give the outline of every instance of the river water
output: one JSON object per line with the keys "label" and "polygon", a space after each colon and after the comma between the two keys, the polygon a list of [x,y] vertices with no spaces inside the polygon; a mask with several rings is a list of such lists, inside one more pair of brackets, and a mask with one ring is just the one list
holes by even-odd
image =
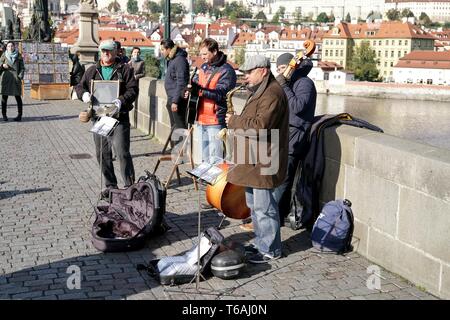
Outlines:
{"label": "river water", "polygon": [[346,112],[353,116],[367,121],[381,128],[387,134],[430,145],[450,150],[450,102],[425,101],[371,98],[319,94],[317,98],[316,115],[325,114],[334,114]]}

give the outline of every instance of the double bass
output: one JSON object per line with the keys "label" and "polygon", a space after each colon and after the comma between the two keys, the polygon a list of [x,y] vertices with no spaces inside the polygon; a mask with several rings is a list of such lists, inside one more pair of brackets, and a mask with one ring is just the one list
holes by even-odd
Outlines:
{"label": "double bass", "polygon": [[[230,165],[226,163],[216,165],[223,170],[220,176],[216,179],[216,183],[212,185],[208,185],[206,189],[206,198],[208,203],[223,213],[226,217],[237,219],[247,219],[250,215],[250,209],[246,206],[245,191],[245,187],[232,184],[228,182],[226,178]],[[294,56],[283,73],[284,77],[289,80],[294,72],[305,58],[311,56],[315,50],[315,42],[311,40],[306,40],[304,43],[305,50],[298,53]],[[226,160],[231,160],[231,146],[230,139],[228,136],[228,129],[224,128],[217,134],[217,138],[223,140],[225,144]],[[227,103],[227,114],[234,114],[234,109],[232,101],[232,95],[245,86],[241,86],[229,91],[226,97]]]}
{"label": "double bass", "polygon": [[316,46],[315,42],[312,40],[307,39],[304,43],[303,45],[305,49],[306,50],[300,51],[292,58],[287,67],[283,73],[283,76],[288,80],[290,80],[292,75],[294,72],[300,65],[305,58],[309,57],[314,53]]}

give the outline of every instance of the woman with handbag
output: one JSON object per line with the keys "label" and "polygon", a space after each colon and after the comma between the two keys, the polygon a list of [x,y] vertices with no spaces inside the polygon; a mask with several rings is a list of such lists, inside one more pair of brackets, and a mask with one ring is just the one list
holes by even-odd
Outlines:
{"label": "woman with handbag", "polygon": [[21,55],[16,48],[14,42],[8,42],[5,53],[0,58],[0,94],[2,97],[1,101],[3,121],[8,121],[7,112],[7,104],[8,96],[14,96],[17,102],[18,114],[14,121],[21,121],[23,105],[21,97],[22,93],[22,80],[24,76],[24,63]]}

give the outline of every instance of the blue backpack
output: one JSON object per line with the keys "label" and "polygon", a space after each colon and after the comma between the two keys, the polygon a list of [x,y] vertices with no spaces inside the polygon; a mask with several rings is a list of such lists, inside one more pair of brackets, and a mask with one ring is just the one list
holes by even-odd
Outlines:
{"label": "blue backpack", "polygon": [[354,220],[351,208],[351,203],[348,199],[340,200],[331,201],[325,204],[313,227],[311,235],[312,246],[323,252],[328,252],[343,253],[351,251],[351,243],[354,227]]}

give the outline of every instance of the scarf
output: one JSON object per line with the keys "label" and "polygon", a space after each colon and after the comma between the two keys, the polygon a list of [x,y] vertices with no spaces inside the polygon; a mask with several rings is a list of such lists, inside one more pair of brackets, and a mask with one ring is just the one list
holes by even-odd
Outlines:
{"label": "scarf", "polygon": [[18,56],[18,51],[15,49],[13,52],[7,51],[6,50],[5,55],[8,61],[11,65],[13,65]]}
{"label": "scarf", "polygon": [[133,57],[132,56],[131,61],[135,63],[136,62],[142,61],[142,58],[139,56],[135,57]]}

